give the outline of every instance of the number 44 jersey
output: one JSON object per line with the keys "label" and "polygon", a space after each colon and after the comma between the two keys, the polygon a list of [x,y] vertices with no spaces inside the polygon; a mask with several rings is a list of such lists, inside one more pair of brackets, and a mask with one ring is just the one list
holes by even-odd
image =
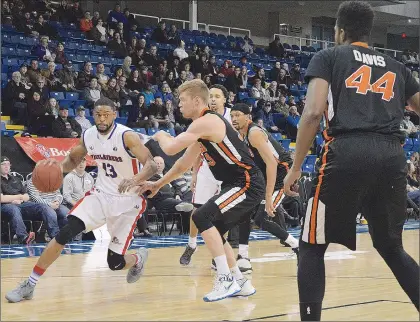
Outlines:
{"label": "number 44 jersey", "polygon": [[328,102],[329,107],[326,111],[325,116],[327,122],[326,139],[348,132],[370,132],[401,136],[400,125],[403,119],[406,100],[419,91],[419,85],[409,70],[403,64],[388,56],[370,49],[366,43],[358,42],[348,45],[341,45],[318,52],[311,60],[306,72],[305,78],[308,83],[313,78],[321,78],[327,81],[330,86]]}
{"label": "number 44 jersey", "polygon": [[100,191],[112,195],[120,195],[117,188],[123,179],[130,179],[140,171],[141,165],[137,159],[131,153],[126,147],[123,140],[124,133],[133,130],[120,124],[115,123],[112,129],[107,135],[103,135],[98,132],[95,125],[84,132],[83,139],[87,152],[96,162],[98,166],[98,176],[95,184],[95,188]]}

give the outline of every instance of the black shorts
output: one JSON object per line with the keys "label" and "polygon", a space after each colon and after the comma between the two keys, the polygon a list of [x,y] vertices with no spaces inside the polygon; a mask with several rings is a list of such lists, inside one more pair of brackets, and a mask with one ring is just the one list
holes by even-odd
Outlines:
{"label": "black shorts", "polygon": [[326,143],[322,153],[321,164],[314,182],[311,197],[308,202],[301,238],[305,242],[313,244],[339,243],[352,250],[356,250],[356,217],[359,212],[367,219],[371,236],[374,246],[393,246],[402,244],[402,231],[406,216],[406,161],[404,152],[399,139],[395,137],[371,133],[367,134],[348,134],[337,137]]}
{"label": "black shorts", "polygon": [[265,181],[260,169],[254,169],[250,172],[246,171],[243,177],[239,178],[236,182],[227,185],[222,184],[222,188],[220,193],[209,200],[208,203],[215,203],[218,207],[219,211],[215,216],[212,223],[217,227],[222,235],[230,229],[251,217],[256,208],[260,205],[261,201],[265,198]]}

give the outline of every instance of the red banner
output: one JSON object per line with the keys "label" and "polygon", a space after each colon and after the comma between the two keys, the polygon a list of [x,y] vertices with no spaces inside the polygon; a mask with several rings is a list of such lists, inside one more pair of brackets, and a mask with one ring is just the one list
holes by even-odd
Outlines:
{"label": "red banner", "polygon": [[[80,139],[74,138],[42,138],[20,137],[14,137],[18,143],[29,157],[35,162],[37,162],[44,159],[53,158],[59,161],[61,161],[70,153],[71,149],[77,145],[80,141]],[[96,162],[88,155],[86,157],[88,166],[96,166]]]}

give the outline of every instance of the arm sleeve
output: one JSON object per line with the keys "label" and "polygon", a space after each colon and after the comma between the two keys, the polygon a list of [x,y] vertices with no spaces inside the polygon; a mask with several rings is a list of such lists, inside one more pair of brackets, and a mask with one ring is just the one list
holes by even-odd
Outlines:
{"label": "arm sleeve", "polygon": [[73,201],[71,195],[71,194],[73,190],[72,180],[68,174],[64,179],[63,182],[63,197],[66,202],[70,203]]}
{"label": "arm sleeve", "polygon": [[304,79],[307,84],[313,78],[321,78],[325,80],[329,83],[331,83],[332,73],[333,52],[332,49],[327,49],[319,52],[315,54],[315,55],[311,60],[308,67]]}
{"label": "arm sleeve", "polygon": [[416,79],[413,76],[411,70],[410,71],[407,67],[406,69],[406,73],[405,92],[405,99],[407,100],[409,99],[418,92],[419,92],[419,86],[420,86]]}

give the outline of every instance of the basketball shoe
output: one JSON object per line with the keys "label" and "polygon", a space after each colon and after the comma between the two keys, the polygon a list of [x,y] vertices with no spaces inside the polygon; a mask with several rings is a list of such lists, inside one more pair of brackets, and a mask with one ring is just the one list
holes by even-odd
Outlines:
{"label": "basketball shoe", "polygon": [[225,275],[217,275],[215,279],[213,290],[211,292],[204,296],[203,300],[206,302],[210,302],[217,301],[224,299],[233,295],[241,291],[241,288],[231,274]]}
{"label": "basketball shoe", "polygon": [[188,245],[187,245],[185,250],[181,257],[180,258],[180,264],[185,266],[189,264],[191,260],[192,256],[196,250],[198,248],[193,248]]}
{"label": "basketball shoe", "polygon": [[246,297],[251,296],[256,293],[256,289],[253,286],[251,282],[251,281],[244,277],[244,278],[237,280],[237,282],[241,289],[238,293],[232,295],[232,297]]}
{"label": "basketball shoe", "polygon": [[128,272],[127,275],[127,282],[129,283],[133,283],[137,281],[140,278],[144,271],[144,267],[146,262],[148,258],[148,250],[145,248],[140,248],[137,250],[138,262],[138,263],[131,267]]}
{"label": "basketball shoe", "polygon": [[19,302],[23,300],[30,300],[33,298],[33,294],[35,287],[36,286],[32,286],[29,282],[29,279],[24,280],[19,286],[6,294],[6,299],[10,302],[14,303]]}
{"label": "basketball shoe", "polygon": [[237,259],[237,264],[240,270],[243,274],[251,274],[253,269],[249,258],[242,257],[240,254],[238,254]]}

